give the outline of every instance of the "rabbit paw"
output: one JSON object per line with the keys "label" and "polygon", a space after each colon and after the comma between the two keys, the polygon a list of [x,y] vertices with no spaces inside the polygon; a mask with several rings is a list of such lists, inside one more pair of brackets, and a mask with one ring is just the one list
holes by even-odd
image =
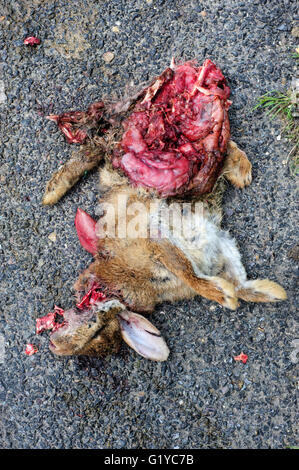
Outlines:
{"label": "rabbit paw", "polygon": [[242,286],[237,289],[237,295],[244,300],[248,301],[257,302],[274,302],[287,299],[286,291],[277,283],[273,281],[266,279],[258,279],[256,280],[249,280]]}
{"label": "rabbit paw", "polygon": [[252,180],[252,176],[251,169],[252,171],[252,166],[245,153],[237,147],[237,145],[231,140],[228,145],[228,153],[224,168],[224,173],[227,179],[236,187],[241,189],[250,184]]}

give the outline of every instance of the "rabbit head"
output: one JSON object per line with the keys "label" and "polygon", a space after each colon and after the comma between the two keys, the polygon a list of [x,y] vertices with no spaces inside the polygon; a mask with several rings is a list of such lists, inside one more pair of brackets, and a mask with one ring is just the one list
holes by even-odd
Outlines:
{"label": "rabbit head", "polygon": [[117,352],[123,340],[137,352],[145,358],[157,361],[163,361],[167,359],[169,352],[168,348],[158,329],[153,326],[147,319],[136,313],[127,310],[125,306],[117,300],[115,299],[99,302],[95,302],[91,308],[81,311],[77,308],[69,309],[63,313],[64,321],[59,328],[54,329],[50,337],[50,350],[55,354],[63,356],[66,355],[81,355],[104,356],[110,353]]}

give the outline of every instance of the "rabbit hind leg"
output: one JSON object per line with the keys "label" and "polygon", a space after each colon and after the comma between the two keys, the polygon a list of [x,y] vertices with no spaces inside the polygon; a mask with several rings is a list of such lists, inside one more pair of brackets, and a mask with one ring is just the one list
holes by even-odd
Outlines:
{"label": "rabbit hind leg", "polygon": [[201,273],[198,269],[194,270],[194,265],[190,259],[185,255],[183,251],[176,246],[168,242],[162,241],[155,244],[157,253],[159,253],[158,259],[168,270],[174,274],[195,292],[200,295],[206,298],[217,302],[225,307],[233,310],[237,308],[238,304],[234,286],[232,283],[221,277],[215,276],[211,276]]}
{"label": "rabbit hind leg", "polygon": [[243,188],[251,183],[252,177],[251,172],[252,166],[246,155],[243,151],[239,149],[235,142],[229,140],[227,151],[227,156],[224,164],[223,173],[228,180],[237,188]]}
{"label": "rabbit hind leg", "polygon": [[243,300],[251,302],[275,302],[281,300],[285,300],[287,297],[285,290],[276,282],[266,279],[248,280],[245,269],[241,261],[241,257],[234,240],[230,238],[225,234],[221,241],[222,254],[224,258],[224,276],[234,284],[237,296]]}

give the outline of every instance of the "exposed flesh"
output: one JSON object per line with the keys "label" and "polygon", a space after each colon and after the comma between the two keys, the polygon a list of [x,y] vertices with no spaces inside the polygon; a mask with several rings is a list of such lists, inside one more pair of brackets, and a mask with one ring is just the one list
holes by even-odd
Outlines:
{"label": "exposed flesh", "polygon": [[200,194],[211,191],[221,169],[230,135],[229,123],[227,113],[230,103],[228,99],[230,91],[221,72],[208,58],[201,68],[191,62],[166,70],[146,91],[144,99],[137,103],[129,117],[122,122],[124,132],[119,147],[114,151],[113,165],[125,172],[133,184],[155,189],[163,198],[192,191]]}
{"label": "exposed flesh", "polygon": [[[176,66],[174,62],[149,86],[130,100],[129,105],[123,106],[119,103],[112,105],[101,101],[91,104],[86,112],[74,111],[47,117],[56,123],[70,143],[88,144],[88,137],[97,146],[97,138],[101,135],[106,143],[105,152],[111,158],[113,167],[123,171],[134,186],[142,186],[155,191],[162,197],[180,195],[192,192],[200,195],[211,191],[221,170],[230,136],[230,129],[227,111],[231,103],[229,99],[230,90],[222,73],[211,60],[206,59],[203,65],[199,66],[193,61]],[[119,142],[115,145],[114,133],[118,135]],[[86,145],[86,156],[89,151]]]}

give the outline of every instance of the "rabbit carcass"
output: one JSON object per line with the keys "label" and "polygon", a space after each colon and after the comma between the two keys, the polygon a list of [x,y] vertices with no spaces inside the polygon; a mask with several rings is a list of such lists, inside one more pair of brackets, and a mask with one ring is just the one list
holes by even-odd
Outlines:
{"label": "rabbit carcass", "polygon": [[[239,299],[256,302],[271,302],[287,298],[284,289],[276,283],[267,279],[248,280],[235,241],[220,228],[221,214],[221,199],[224,177],[237,187],[242,188],[251,183],[251,165],[246,156],[230,138],[228,115],[229,101],[229,89],[222,73],[208,58],[200,68],[194,61],[177,66],[173,62],[160,76],[130,99],[115,103],[98,102],[91,105],[86,112],[76,111],[48,117],[57,123],[69,142],[81,144],[80,150],[54,174],[47,186],[43,201],[45,205],[55,204],[84,173],[103,162],[100,172],[101,203],[113,209],[110,216],[106,213],[96,222],[79,208],[76,218],[76,228],[82,246],[94,255],[94,260],[76,281],[77,304],[72,310],[52,312],[50,325],[52,329],[50,350],[61,355],[83,354],[102,355],[118,350],[122,338],[143,356],[155,360],[166,360],[169,351],[159,332],[141,313],[150,313],[159,302],[175,301],[200,295],[231,309],[237,308]],[[136,213],[126,210],[135,206],[142,207],[145,231],[142,236],[120,235],[117,228],[109,237],[103,234],[102,218],[115,227],[129,226]],[[183,207],[186,201],[196,223],[187,232],[178,234],[176,223],[172,221],[165,231],[165,211],[175,202],[183,226],[188,216]],[[125,216],[119,212],[119,199],[125,200]],[[157,230],[154,237],[149,229],[153,221]],[[55,320],[59,313],[65,319],[62,323]],[[198,202],[201,210],[197,211]]]}

